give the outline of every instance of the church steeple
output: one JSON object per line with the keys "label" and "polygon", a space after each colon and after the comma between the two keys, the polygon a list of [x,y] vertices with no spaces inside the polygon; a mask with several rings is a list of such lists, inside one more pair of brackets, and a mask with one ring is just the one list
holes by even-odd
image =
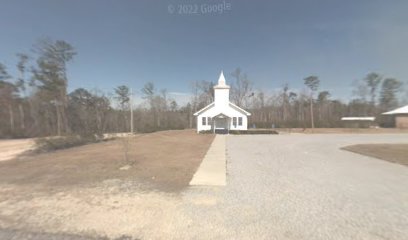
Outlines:
{"label": "church steeple", "polygon": [[224,107],[229,105],[229,92],[230,86],[227,85],[226,82],[223,72],[222,70],[218,80],[218,84],[214,86],[214,101],[216,106]]}
{"label": "church steeple", "polygon": [[218,84],[214,86],[214,89],[222,89],[229,88],[227,89],[231,88],[227,85],[226,86],[226,81],[224,75],[222,70],[218,80]]}
{"label": "church steeple", "polygon": [[222,70],[220,76],[218,80],[218,85],[226,85],[225,78],[223,72]]}

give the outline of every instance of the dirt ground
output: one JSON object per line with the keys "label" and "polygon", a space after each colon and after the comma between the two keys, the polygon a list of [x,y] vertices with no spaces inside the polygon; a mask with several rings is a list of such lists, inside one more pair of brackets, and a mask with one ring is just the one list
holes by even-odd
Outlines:
{"label": "dirt ground", "polygon": [[387,161],[396,163],[408,166],[408,144],[359,144],[357,145],[353,145],[342,148],[344,149],[356,153],[368,156],[373,157]]}
{"label": "dirt ground", "polygon": [[34,149],[35,145],[35,143],[34,139],[13,139],[11,140],[0,140],[0,162],[2,161],[6,161],[12,159],[25,152]]}
{"label": "dirt ground", "polygon": [[[82,165],[80,160],[74,160],[81,174],[69,171],[76,183],[59,182],[46,184],[46,179],[34,179],[36,184],[14,180],[10,176],[5,180],[15,183],[0,182],[0,239],[19,239],[42,240],[63,239],[70,240],[113,239],[117,240],[132,239],[328,239],[405,239],[407,205],[402,204],[406,198],[405,190],[408,177],[406,167],[381,161],[376,161],[357,154],[339,150],[339,147],[355,144],[377,143],[408,144],[408,135],[400,134],[341,134],[325,135],[284,134],[274,135],[228,136],[226,152],[228,157],[227,173],[228,183],[225,187],[190,187],[178,192],[170,192],[139,188],[136,183],[156,184],[148,177],[143,181],[134,176],[120,176],[116,178],[113,170],[106,171],[107,178],[99,175],[99,180],[85,181],[86,168],[99,165],[87,161],[96,161],[112,154],[121,159],[123,152],[114,154],[111,149],[123,150],[123,141],[109,142],[72,149],[49,154],[57,157],[62,152],[76,152],[77,157],[88,163]],[[156,152],[145,150],[146,146],[142,144],[129,156],[160,154],[169,161],[176,161],[184,147],[207,142],[209,136],[183,132],[146,134],[133,142],[149,137],[154,139]],[[54,191],[35,191],[33,187],[42,184]],[[154,165],[164,164],[161,169],[179,165],[160,161]],[[95,158],[86,160],[78,154],[89,154]],[[66,164],[57,164],[62,160],[55,158],[56,165],[70,167]],[[59,178],[50,174],[49,179],[55,181]],[[125,166],[119,159],[116,167]],[[164,154],[157,150],[166,146]],[[173,144],[173,150],[168,147],[169,143]],[[114,168],[107,163],[108,169]],[[79,176],[83,181],[75,180]],[[153,172],[146,166],[146,171]],[[0,176],[6,171],[2,169]]]}
{"label": "dirt ground", "polygon": [[118,139],[111,141],[93,144],[31,156],[22,157],[9,161],[0,162],[0,183],[5,184],[32,186],[37,190],[42,189],[50,190],[62,187],[75,187],[81,185],[91,185],[112,179],[133,181],[146,187],[166,191],[177,191],[187,186],[203,158],[213,139],[214,135],[198,135],[192,130],[185,130],[181,131],[168,131],[138,135],[134,137]]}
{"label": "dirt ground", "polygon": [[371,134],[392,133],[408,133],[408,129],[386,128],[317,128],[313,129],[309,128],[302,129],[304,128],[277,128],[274,130],[276,130],[281,133],[295,133],[316,134],[332,134],[345,133],[349,134],[352,133]]}

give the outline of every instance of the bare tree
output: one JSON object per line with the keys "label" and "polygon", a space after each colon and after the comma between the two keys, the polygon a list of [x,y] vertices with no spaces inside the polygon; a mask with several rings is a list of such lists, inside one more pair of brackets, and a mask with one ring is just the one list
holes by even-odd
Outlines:
{"label": "bare tree", "polygon": [[[22,94],[23,99],[27,99],[27,95],[26,91],[27,85],[25,75],[27,68],[27,63],[29,59],[28,55],[24,54],[16,54],[19,59],[17,66],[18,72],[19,72],[19,76],[17,81],[16,86],[19,90],[21,96]],[[23,107],[23,103],[21,100],[18,106],[19,106],[21,129],[25,130],[25,116]]]}
{"label": "bare tree", "polygon": [[118,102],[120,107],[121,114],[122,120],[123,118],[125,128],[120,130],[125,131],[129,130],[128,129],[127,126],[128,120],[127,115],[126,113],[129,108],[130,102],[130,91],[129,87],[125,86],[126,85],[121,85],[114,89],[115,91],[115,98]]}
{"label": "bare tree", "polygon": [[198,106],[199,90],[198,86],[197,81],[195,81],[190,84],[191,92],[191,96],[190,103],[188,106],[189,113],[188,116],[189,128],[193,128],[193,115],[197,110]]}
{"label": "bare tree", "polygon": [[318,89],[320,82],[320,81],[317,76],[310,76],[304,79],[304,83],[310,90],[310,106],[311,124],[312,128],[316,127],[315,126],[314,124],[314,120],[313,101],[313,96],[314,94]]}
{"label": "bare tree", "polygon": [[382,79],[382,78],[379,74],[375,73],[369,73],[364,79],[369,89],[370,96],[371,98],[371,102],[369,102],[373,105],[375,105],[376,101],[376,96],[379,84],[381,83]]}
{"label": "bare tree", "polygon": [[191,129],[194,125],[193,120],[193,114],[199,109],[204,107],[212,102],[213,102],[214,98],[214,89],[213,91],[214,83],[212,82],[203,80],[201,81],[195,81],[191,82],[190,86],[191,92],[190,109],[189,126]]}
{"label": "bare tree", "polygon": [[167,128],[167,124],[168,124],[166,120],[167,116],[165,113],[168,111],[168,107],[167,90],[163,88],[160,92],[160,94],[156,94],[156,91],[153,83],[149,82],[145,84],[143,90],[142,88],[142,93],[144,94],[143,98],[147,100],[150,108],[149,111],[153,118],[154,126],[151,126],[154,130],[163,129]]}
{"label": "bare tree", "polygon": [[247,107],[247,101],[250,96],[253,96],[252,91],[253,84],[248,78],[247,74],[243,73],[242,72],[240,68],[236,68],[231,74],[232,78],[233,76],[235,80],[231,85],[231,97],[234,103],[238,105],[238,106],[242,106]]}
{"label": "bare tree", "polygon": [[150,108],[149,107],[149,112],[151,113],[153,118],[153,122],[158,126],[160,126],[160,120],[158,116],[158,111],[156,108],[156,100],[155,102],[156,90],[154,84],[151,82],[149,82],[145,84],[141,91],[142,91],[143,95],[143,98],[147,100]]}
{"label": "bare tree", "polygon": [[[326,122],[324,123],[327,124],[327,121],[324,121],[324,119],[329,119],[329,117],[326,113],[327,107],[329,100],[330,95],[329,91],[320,91],[317,98],[318,108],[318,121],[319,119],[320,126],[322,126],[322,122]],[[324,126],[326,127],[328,126]]]}
{"label": "bare tree", "polygon": [[402,82],[394,78],[386,78],[383,82],[381,91],[380,100],[380,104],[382,109],[384,110],[388,110],[390,109],[398,106],[398,97],[397,95],[400,90],[401,92],[402,86]]}
{"label": "bare tree", "polygon": [[6,67],[2,64],[0,62],[0,104],[4,106],[8,109],[9,117],[10,131],[12,135],[16,127],[15,126],[14,122],[13,103],[14,99],[16,98],[17,88],[14,84],[4,81],[10,79],[11,77],[7,72]]}
{"label": "bare tree", "polygon": [[289,89],[289,85],[287,84],[285,84],[282,91],[282,120],[285,121],[288,119],[288,115],[289,111],[288,108],[290,107],[289,104],[289,97],[288,93]]}
{"label": "bare tree", "polygon": [[375,73],[369,73],[364,79],[369,90],[370,96],[370,112],[371,114],[375,114],[374,109],[375,109],[376,101],[376,97],[378,89],[378,87],[382,80],[382,78],[379,74]]}

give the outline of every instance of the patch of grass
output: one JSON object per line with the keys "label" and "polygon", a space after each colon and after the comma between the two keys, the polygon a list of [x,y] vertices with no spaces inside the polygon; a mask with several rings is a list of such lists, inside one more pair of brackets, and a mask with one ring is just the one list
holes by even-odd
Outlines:
{"label": "patch of grass", "polygon": [[408,133],[408,129],[386,128],[313,128],[315,129],[309,128],[276,128],[275,130],[279,131],[280,132],[297,133],[314,134],[372,134],[393,133]]}
{"label": "patch of grass", "polygon": [[[126,185],[112,182],[113,186],[128,188],[133,186],[147,190],[155,190],[169,192],[177,192],[189,186],[190,181],[200,165],[214,138],[214,135],[200,135],[192,130],[175,130],[173,131],[165,131],[124,138],[119,137],[111,141],[105,141],[94,144],[88,144],[78,147],[71,147],[89,142],[76,136],[65,137],[58,139],[42,139],[45,143],[53,149],[71,148],[63,150],[29,155],[23,158],[8,161],[0,162],[0,183],[7,184],[15,184],[21,186],[29,185],[30,193],[41,191],[51,192],[60,189],[59,187],[76,188],[80,186],[100,184],[106,181],[123,181]],[[125,171],[120,169],[126,167]]]}
{"label": "patch of grass", "polygon": [[343,147],[342,149],[363,155],[372,157],[391,162],[396,163],[403,165],[408,166],[408,144],[359,144]]}

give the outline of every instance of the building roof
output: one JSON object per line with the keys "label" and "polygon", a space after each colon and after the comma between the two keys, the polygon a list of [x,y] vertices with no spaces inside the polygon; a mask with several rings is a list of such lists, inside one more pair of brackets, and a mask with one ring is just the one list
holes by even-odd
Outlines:
{"label": "building roof", "polygon": [[388,112],[382,113],[384,115],[388,115],[403,114],[408,114],[408,105],[401,107]]}
{"label": "building roof", "polygon": [[341,120],[344,121],[375,121],[375,117],[342,117]]}
{"label": "building roof", "polygon": [[195,116],[197,116],[203,112],[211,108],[216,104],[214,102],[210,104],[201,109],[193,114]]}
{"label": "building roof", "polygon": [[250,113],[249,112],[245,110],[230,102],[229,101],[229,105],[239,111],[243,113],[248,116],[249,116],[252,114]]}
{"label": "building roof", "polygon": [[[222,98],[221,100],[223,100],[220,109],[214,109],[218,111],[220,111],[213,116],[215,116],[218,114],[222,113],[224,114],[230,110],[234,110],[239,112],[247,116],[250,116],[251,114],[243,109],[234,104],[230,102],[228,98],[230,96],[227,94],[223,94],[225,95],[218,96]],[[222,70],[221,72],[218,81],[217,85],[213,87],[215,92],[220,89],[227,89],[227,93],[229,90],[230,86],[226,85],[226,81]],[[216,106],[215,105],[216,99],[215,100],[214,98],[214,102],[206,106],[193,114],[195,116],[197,116],[211,109]],[[215,94],[215,99],[216,97],[217,99],[217,94]]]}
{"label": "building roof", "polygon": [[220,112],[215,113],[209,116],[212,118],[217,117],[223,118],[227,117],[228,118],[232,118],[232,116],[230,116],[227,114],[223,112],[219,111]]}
{"label": "building roof", "polygon": [[[252,113],[250,113],[234,104],[230,102],[229,101],[229,106],[234,109],[248,116],[252,115],[250,114]],[[197,116],[206,111],[210,109],[215,106],[214,102],[201,109],[193,114],[195,116]]]}

